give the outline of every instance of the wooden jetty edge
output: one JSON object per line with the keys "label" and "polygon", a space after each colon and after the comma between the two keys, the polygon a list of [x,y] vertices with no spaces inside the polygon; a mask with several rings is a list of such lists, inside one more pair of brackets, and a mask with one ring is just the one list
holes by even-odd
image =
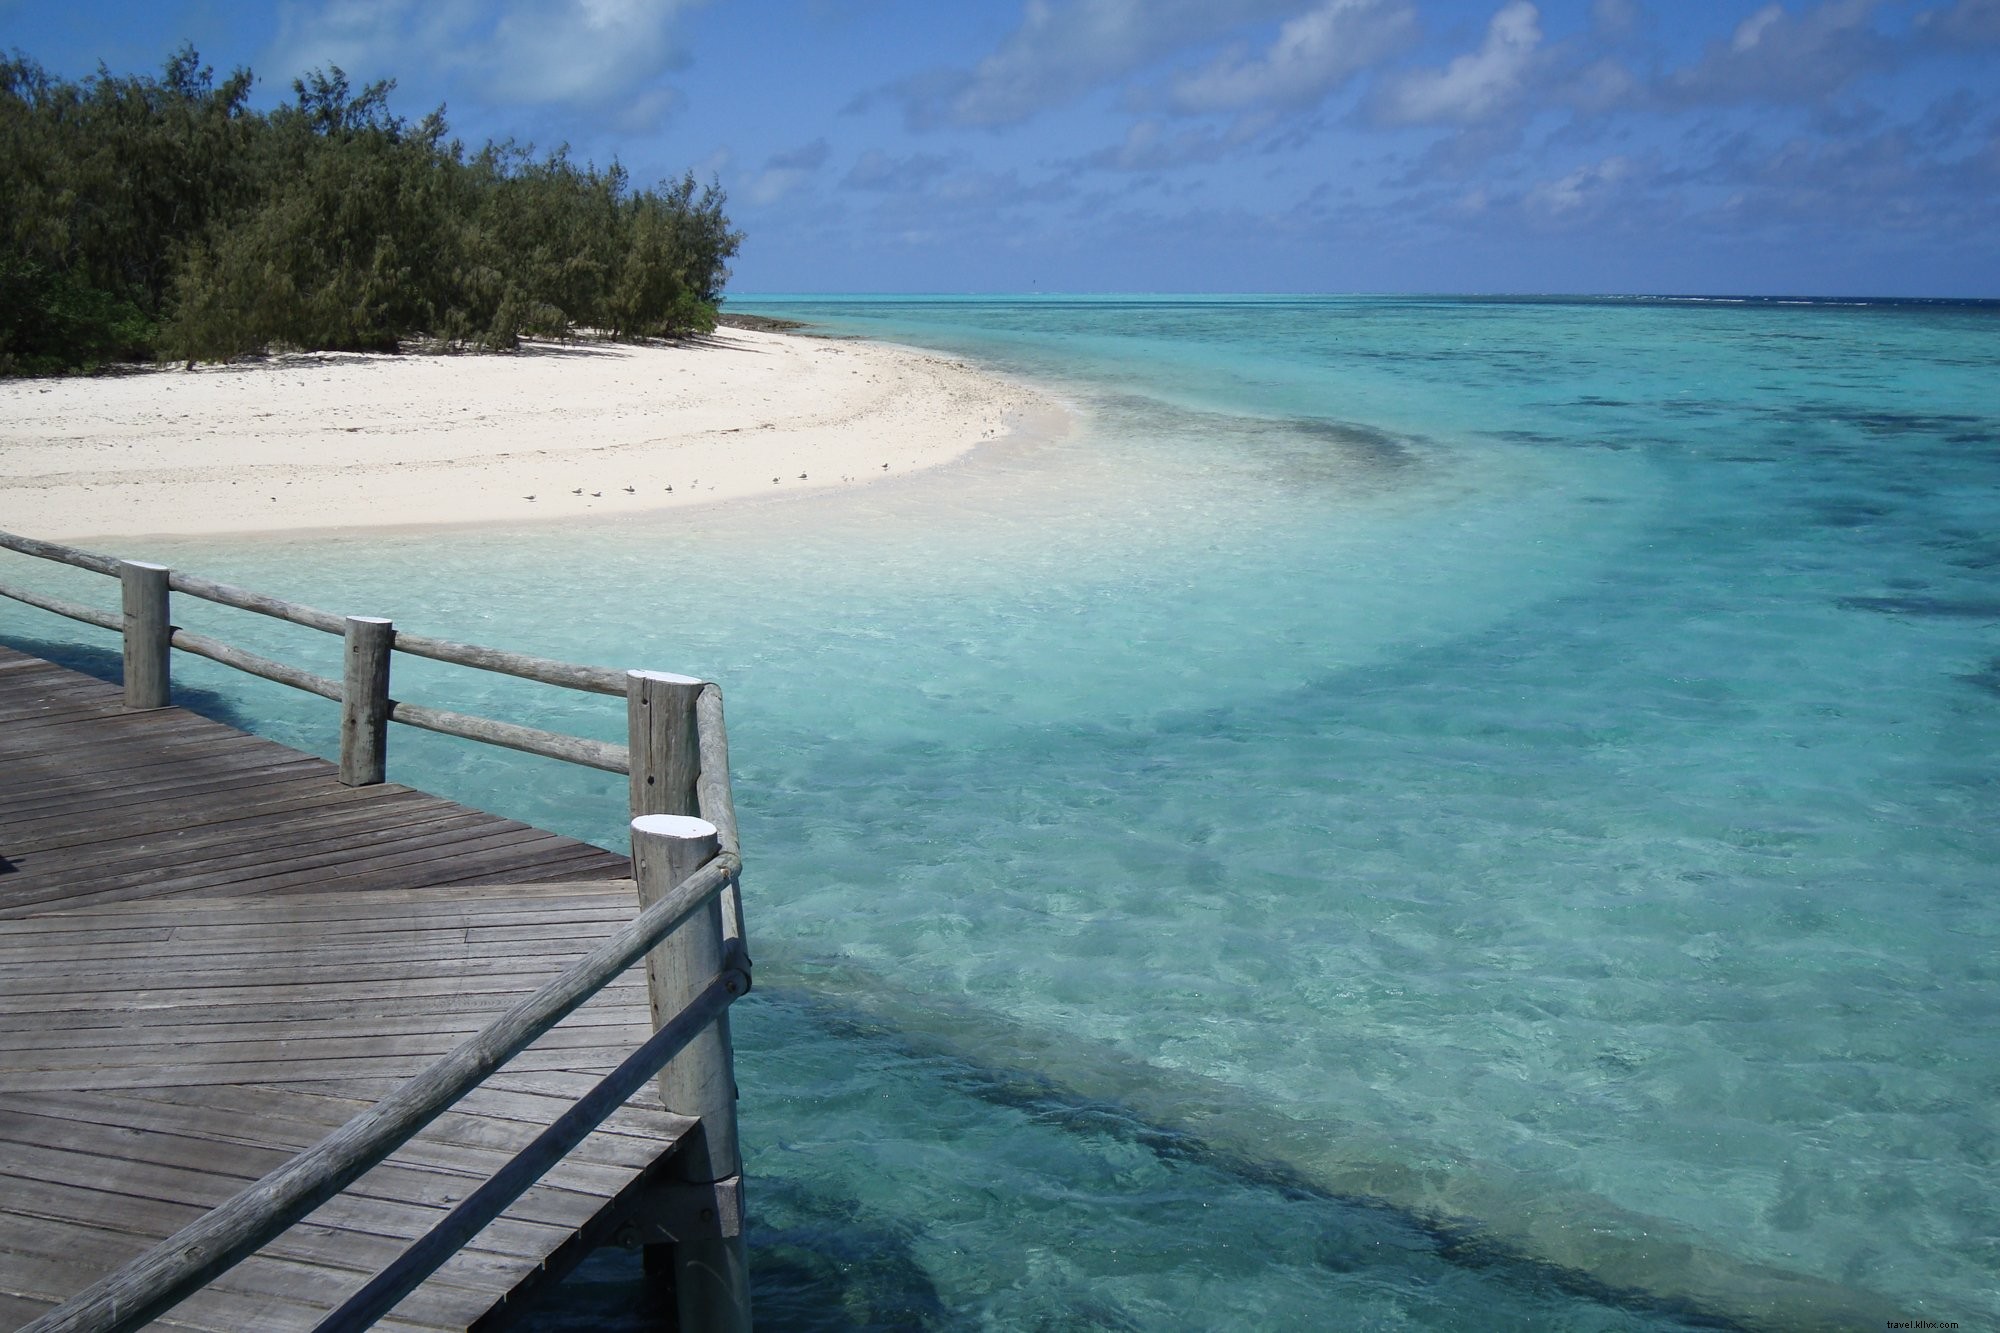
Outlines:
{"label": "wooden jetty edge", "polygon": [[[667,673],[588,667],[407,633],[382,618],[336,615],[161,567],[0,532],[0,548],[118,579],[122,606],[115,613],[1,581],[5,597],[120,634],[123,688],[0,647],[0,1326],[41,1333],[169,1327],[211,1330],[499,1329],[600,1243],[640,1246],[672,1274],[679,1327],[692,1333],[750,1327],[728,1006],[750,988],[722,698],[715,684]],[[386,782],[390,721],[630,775],[631,859]],[[410,703],[390,694],[391,662],[398,652],[626,700],[628,744],[616,745]],[[330,699],[342,710],[338,764],[289,750],[171,706],[174,648]],[[342,636],[343,678],[326,678],[173,625],[175,592]]]}

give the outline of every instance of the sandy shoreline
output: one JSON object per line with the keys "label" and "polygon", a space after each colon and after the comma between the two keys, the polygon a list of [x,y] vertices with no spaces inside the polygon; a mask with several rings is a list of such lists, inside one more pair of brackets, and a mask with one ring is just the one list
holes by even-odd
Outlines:
{"label": "sandy shoreline", "polygon": [[1063,417],[1054,400],[941,355],[892,345],[727,328],[700,345],[537,344],[509,355],[457,356],[310,354],[200,370],[152,369],[105,377],[0,381],[0,529],[60,540],[499,523],[631,515],[746,497],[838,489],[945,463],[1016,430],[1048,430]]}

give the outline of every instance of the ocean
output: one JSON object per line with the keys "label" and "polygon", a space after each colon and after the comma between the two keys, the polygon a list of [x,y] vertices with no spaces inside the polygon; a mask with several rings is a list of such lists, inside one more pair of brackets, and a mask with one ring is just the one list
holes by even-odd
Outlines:
{"label": "ocean", "polygon": [[[486,644],[712,677],[727,694],[757,990],[735,1014],[760,1329],[1508,1329],[1859,1328],[1888,1319],[2000,1322],[2000,304],[1991,303],[1370,297],[763,298],[729,307],[949,352],[1040,385],[1074,409],[1073,429],[987,445],[960,463],[847,491],[582,527],[148,544],[141,554],[274,593]],[[392,778],[619,847],[617,782],[399,730]],[[399,694],[610,738],[622,720],[599,702],[398,662]],[[330,754],[335,724],[323,704],[183,658],[179,678],[265,735]],[[630,1263],[590,1264],[544,1328],[616,1327]],[[323,668],[334,643],[201,606],[186,621]]]}

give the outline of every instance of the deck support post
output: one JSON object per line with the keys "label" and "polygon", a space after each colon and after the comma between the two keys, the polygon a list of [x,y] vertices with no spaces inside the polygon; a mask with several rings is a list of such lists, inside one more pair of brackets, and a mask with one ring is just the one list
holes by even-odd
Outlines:
{"label": "deck support post", "polygon": [[[682,1139],[667,1167],[671,1181],[704,1185],[732,1182],[740,1175],[732,1050],[727,1012],[663,1068],[657,1080],[661,1099],[669,1112],[699,1118],[699,1126]],[[749,1293],[745,1244],[739,1228],[735,1236],[682,1239],[671,1247],[679,1327],[686,1333],[749,1333]],[[648,986],[655,1028],[678,1013],[723,971],[727,959],[719,894],[710,900],[647,956]],[[717,855],[720,845],[716,826],[693,816],[649,813],[631,820],[634,872],[642,907],[655,901]]]}
{"label": "deck support post", "polygon": [[391,651],[394,639],[393,622],[383,618],[350,616],[345,618],[339,780],[346,786],[376,785],[385,782]]}
{"label": "deck support post", "polygon": [[143,562],[119,561],[118,568],[122,592],[123,675],[124,707],[137,711],[169,707],[171,692],[171,622],[167,566]]}
{"label": "deck support post", "polygon": [[630,671],[627,676],[630,817],[657,814],[694,816],[699,814],[695,788],[700,766],[695,706],[704,682],[688,676],[652,671]]}

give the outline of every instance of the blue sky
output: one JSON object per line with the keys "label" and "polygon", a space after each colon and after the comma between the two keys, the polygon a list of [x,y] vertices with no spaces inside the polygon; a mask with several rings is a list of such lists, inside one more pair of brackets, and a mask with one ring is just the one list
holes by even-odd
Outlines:
{"label": "blue sky", "polygon": [[0,0],[0,40],[65,75],[154,69],[184,40],[220,70],[250,65],[267,106],[306,68],[337,63],[357,80],[396,79],[395,109],[413,118],[440,105],[468,143],[510,136],[625,165],[642,181],[691,169],[722,182],[746,239],[732,291],[1277,291],[1662,292],[2000,296],[2000,0],[929,0],[340,0],[267,4],[206,0],[68,4]]}

